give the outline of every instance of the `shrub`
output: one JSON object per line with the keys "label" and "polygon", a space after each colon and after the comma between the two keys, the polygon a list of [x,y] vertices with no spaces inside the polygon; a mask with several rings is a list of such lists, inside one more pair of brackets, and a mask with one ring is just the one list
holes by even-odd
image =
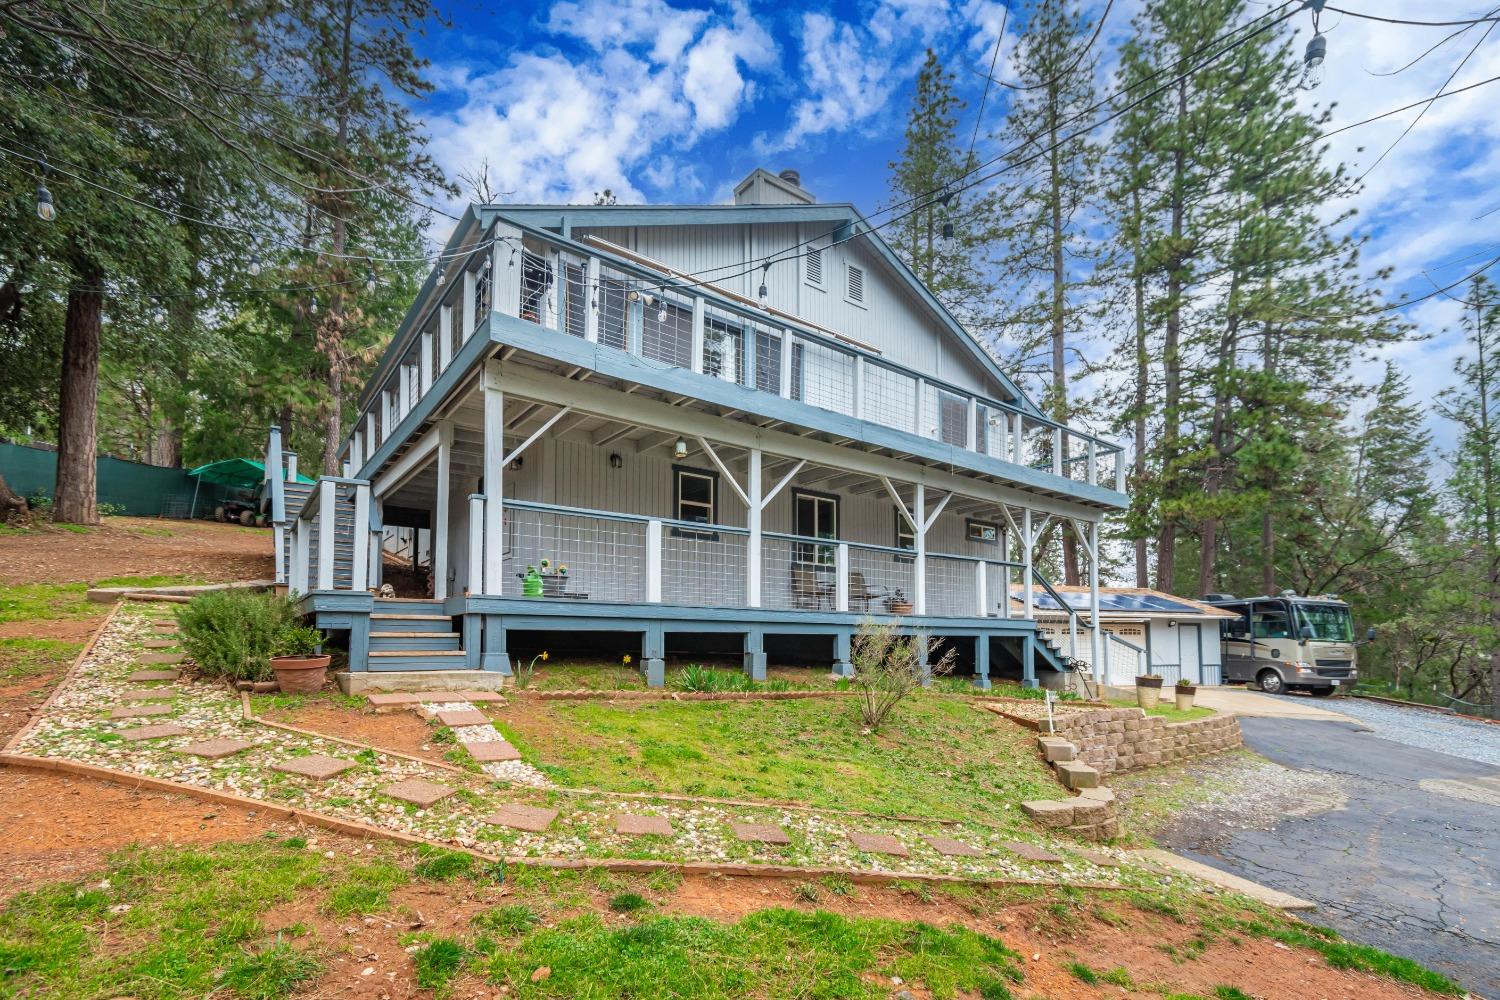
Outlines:
{"label": "shrub", "polygon": [[414,954],[415,978],[418,987],[433,990],[436,996],[448,996],[450,983],[460,972],[467,957],[467,951],[461,942],[449,937],[435,937]]}
{"label": "shrub", "polygon": [[898,704],[931,677],[951,673],[955,655],[951,648],[937,660],[930,662],[930,638],[921,632],[901,636],[893,624],[867,621],[862,623],[851,645],[851,658],[855,673],[853,683],[862,720],[867,730],[873,732],[879,728]]}
{"label": "shrub", "polygon": [[202,671],[208,675],[233,680],[267,680],[271,678],[270,658],[287,650],[300,651],[314,634],[321,642],[321,633],[302,627],[299,610],[290,599],[241,590],[207,592],[196,597],[178,612],[181,643]]}

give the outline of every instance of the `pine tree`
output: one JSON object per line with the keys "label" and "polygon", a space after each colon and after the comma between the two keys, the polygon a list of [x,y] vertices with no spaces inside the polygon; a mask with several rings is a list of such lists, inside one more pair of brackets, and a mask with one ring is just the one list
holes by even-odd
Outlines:
{"label": "pine tree", "polygon": [[[1000,139],[1009,151],[996,207],[999,220],[998,235],[1005,248],[1000,269],[1013,278],[1006,327],[1024,359],[1044,351],[1049,360],[1043,407],[1054,420],[1066,424],[1073,416],[1069,403],[1070,333],[1075,353],[1090,305],[1088,298],[1094,279],[1091,266],[1101,251],[1088,226],[1098,198],[1102,147],[1088,134],[1063,141],[1070,134],[1081,131],[1096,100],[1094,79],[1099,57],[1092,47],[1094,29],[1071,0],[1029,5],[1013,62],[1016,81],[1012,84],[1010,106]],[[1069,586],[1081,583],[1077,540],[1069,533],[1063,541],[1064,577]],[[1064,435],[1062,461],[1068,467],[1068,437]]]}

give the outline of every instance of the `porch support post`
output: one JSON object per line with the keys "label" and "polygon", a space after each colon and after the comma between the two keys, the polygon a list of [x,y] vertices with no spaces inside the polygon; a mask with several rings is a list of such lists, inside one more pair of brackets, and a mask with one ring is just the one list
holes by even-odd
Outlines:
{"label": "porch support post", "polygon": [[[468,527],[469,539],[467,592],[472,595],[478,595],[484,593],[484,525],[485,497],[481,494],[472,494],[469,498],[469,514]],[[497,596],[502,588],[497,584]]]}
{"label": "porch support post", "polygon": [[744,638],[743,671],[754,681],[762,681],[766,679],[767,660],[764,648],[764,631],[759,629],[751,629],[745,633]]}
{"label": "porch support post", "polygon": [[664,688],[664,657],[665,653],[664,630],[659,622],[648,623],[642,635],[642,667],[648,687]]}
{"label": "porch support post", "polygon": [[1032,512],[1030,508],[1022,508],[1022,543],[1024,547],[1023,593],[1023,613],[1022,617],[1029,620],[1034,618],[1033,596],[1034,538],[1032,527]]}
{"label": "porch support post", "polygon": [[473,269],[465,268],[462,277],[462,293],[461,312],[462,332],[464,343],[475,333],[476,322],[475,295],[477,281],[477,277]]}
{"label": "porch support post", "polygon": [[849,547],[847,542],[838,542],[835,551],[835,610],[846,614],[849,610]]}
{"label": "porch support post", "polygon": [[[762,551],[763,545],[762,528],[764,505],[762,497],[762,451],[758,448],[751,448],[748,455],[747,490],[747,524],[749,532],[746,557],[747,569],[747,605],[751,608],[761,608],[762,596]],[[764,668],[764,656],[762,652],[762,675]]]}
{"label": "porch support post", "polygon": [[298,465],[297,458],[297,453],[293,451],[286,451],[286,480],[292,482],[296,482]]}
{"label": "porch support post", "polygon": [[[599,338],[599,309],[597,292],[590,291],[589,303],[585,316],[585,340],[590,343],[597,343]],[[589,257],[586,266],[586,280],[588,289],[593,290],[600,288],[600,260],[596,257]]]}
{"label": "porch support post", "polygon": [[368,670],[368,661],[371,618],[367,615],[360,614],[353,617],[348,642],[348,669],[353,672],[364,672]]}
{"label": "porch support post", "polygon": [[452,361],[453,345],[452,331],[453,323],[453,311],[450,305],[442,305],[439,309],[439,342],[438,346],[440,371],[446,371]]}
{"label": "porch support post", "polygon": [[834,662],[832,668],[833,676],[851,679],[854,675],[851,653],[852,641],[852,632],[848,629],[841,629],[834,633]]}
{"label": "porch support post", "polygon": [[465,654],[465,664],[468,669],[481,669],[482,639],[481,616],[474,613],[466,613],[461,616],[462,643]]}
{"label": "porch support post", "polygon": [[1100,617],[1100,596],[1099,573],[1100,554],[1099,521],[1088,522],[1088,530],[1090,607],[1091,653],[1092,674],[1097,687],[1102,681],[1102,645],[1103,641]]}
{"label": "porch support post", "polygon": [[933,637],[927,635],[922,642],[918,651],[920,657],[921,675],[921,685],[925,688],[930,688],[932,683],[931,652]]}
{"label": "porch support post", "polygon": [[383,395],[379,394],[372,400],[372,409],[366,413],[365,418],[366,424],[365,428],[366,450],[364,460],[366,463],[373,454],[380,443],[378,436],[376,408],[381,406],[383,401]]}
{"label": "porch support post", "polygon": [[647,521],[645,541],[646,549],[646,602],[651,603],[661,603],[663,590],[661,577],[663,544],[663,525],[660,519],[651,519]]}
{"label": "porch support post", "polygon": [[486,362],[484,372],[484,427],[483,468],[485,501],[484,508],[484,560],[483,579],[486,590],[500,593],[503,570],[503,482],[505,451],[504,446],[504,403],[500,362],[492,360]]}
{"label": "porch support post", "polygon": [[1035,651],[1036,635],[1033,631],[1027,633],[1023,636],[1022,651],[1022,663],[1023,687],[1035,689],[1038,685],[1035,668]]}
{"label": "porch support post", "polygon": [[919,616],[926,614],[926,503],[924,483],[916,483],[912,512],[914,524],[913,595],[914,613]]}
{"label": "porch support post", "polygon": [[974,663],[975,669],[974,686],[981,690],[989,690],[992,686],[990,678],[990,638],[988,634],[980,634],[975,637]]}
{"label": "porch support post", "polygon": [[304,520],[300,516],[292,521],[292,564],[288,581],[289,592],[300,595],[305,594],[309,591],[308,583],[309,557],[308,535]]}
{"label": "porch support post", "polygon": [[319,590],[332,590],[334,586],[334,556],[337,527],[334,490],[331,482],[325,479],[319,479],[318,534],[318,577],[317,586]]}
{"label": "porch support post", "polygon": [[483,618],[483,629],[481,667],[487,671],[497,672],[504,676],[512,676],[511,660],[508,654],[506,629],[502,617],[498,615],[486,614]]}
{"label": "porch support post", "polygon": [[365,591],[368,585],[369,546],[363,543],[369,532],[370,514],[371,488],[368,482],[355,486],[353,521],[351,529],[351,589],[355,591]]}
{"label": "porch support post", "polygon": [[443,421],[439,426],[439,439],[436,462],[437,479],[432,541],[433,597],[437,600],[445,600],[448,594],[449,537],[450,531],[449,519],[451,479],[451,455],[453,439],[453,426],[451,421]]}
{"label": "porch support post", "polygon": [[419,360],[420,384],[420,392],[423,396],[431,389],[434,377],[432,361],[433,357],[433,335],[430,330],[422,333],[420,341],[421,345],[421,354]]}

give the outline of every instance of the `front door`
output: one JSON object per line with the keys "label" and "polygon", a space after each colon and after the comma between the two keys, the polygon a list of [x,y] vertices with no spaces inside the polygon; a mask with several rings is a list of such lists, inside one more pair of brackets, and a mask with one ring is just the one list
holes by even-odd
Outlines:
{"label": "front door", "polygon": [[1197,683],[1201,682],[1201,645],[1200,626],[1196,624],[1181,624],[1177,626],[1180,666],[1179,679]]}

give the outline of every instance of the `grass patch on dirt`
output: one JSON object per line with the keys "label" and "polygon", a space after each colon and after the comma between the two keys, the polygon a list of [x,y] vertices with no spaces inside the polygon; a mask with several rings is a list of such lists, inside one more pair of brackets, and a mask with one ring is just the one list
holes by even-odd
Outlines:
{"label": "grass patch on dirt", "polygon": [[1018,802],[1057,794],[1057,784],[1032,749],[1034,734],[959,699],[917,693],[900,706],[879,734],[865,734],[853,699],[727,702],[521,702],[501,714],[498,726],[528,760],[561,784],[615,791],[651,791],[727,798],[796,801],[816,806],[953,819],[977,819],[1007,826],[1023,824]]}
{"label": "grass patch on dirt", "polygon": [[67,618],[83,618],[102,614],[108,610],[108,605],[86,601],[86,591],[92,587],[151,587],[183,585],[202,582],[190,577],[167,575],[110,578],[89,583],[50,584],[44,583],[0,586],[0,623]]}
{"label": "grass patch on dirt", "polygon": [[[1154,708],[1144,710],[1147,715],[1161,718],[1170,723],[1184,722],[1213,716],[1217,714],[1212,708],[1197,706],[1184,710],[1178,710],[1172,700],[1170,688],[1165,688],[1162,701]],[[1139,707],[1135,699],[1108,699],[1109,704],[1116,707],[1127,708]]]}
{"label": "grass patch on dirt", "polygon": [[0,638],[0,681],[15,681],[63,669],[68,665],[82,647],[83,643],[74,641],[33,638]]}

